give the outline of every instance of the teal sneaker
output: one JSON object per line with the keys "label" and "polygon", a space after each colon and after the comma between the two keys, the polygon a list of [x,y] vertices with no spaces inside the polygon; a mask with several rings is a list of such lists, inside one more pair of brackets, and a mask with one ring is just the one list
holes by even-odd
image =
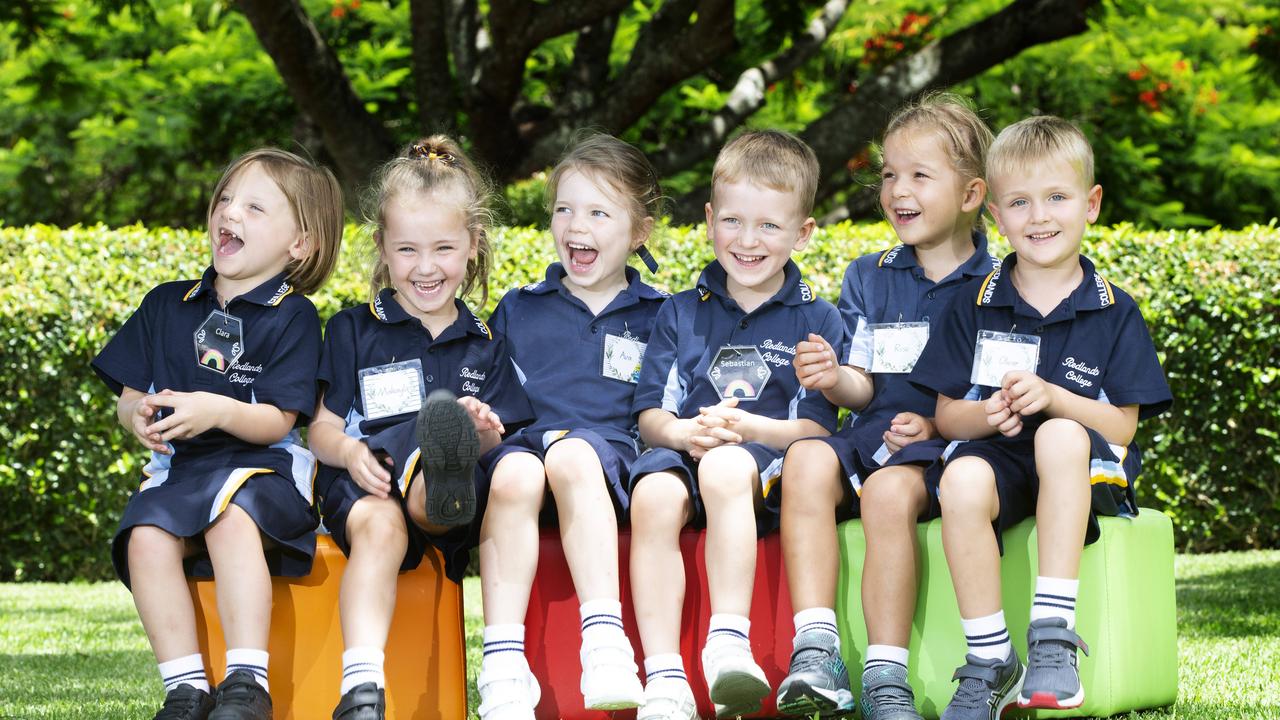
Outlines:
{"label": "teal sneaker", "polygon": [[913,692],[907,680],[907,670],[900,665],[887,664],[873,667],[864,671],[862,678],[862,692],[860,703],[863,720],[922,720],[921,715],[916,711]]}
{"label": "teal sneaker", "polygon": [[777,701],[778,711],[785,715],[809,717],[834,717],[851,714],[855,708],[847,669],[829,633],[809,632],[796,636],[788,674],[778,688]]}

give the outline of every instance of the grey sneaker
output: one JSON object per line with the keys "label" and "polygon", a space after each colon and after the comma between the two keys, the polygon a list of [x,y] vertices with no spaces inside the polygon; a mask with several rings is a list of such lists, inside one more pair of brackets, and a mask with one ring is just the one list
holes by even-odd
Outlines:
{"label": "grey sneaker", "polygon": [[1004,660],[982,659],[970,654],[966,656],[966,664],[955,671],[953,680],[959,680],[959,685],[950,702],[942,713],[940,720],[998,720],[1008,706],[1015,702],[1024,676],[1024,668],[1013,649]]}
{"label": "grey sneaker", "polygon": [[1076,651],[1078,647],[1088,656],[1088,648],[1078,635],[1068,628],[1066,619],[1054,617],[1033,621],[1028,629],[1028,660],[1026,677],[1018,699],[1019,708],[1070,709],[1080,707],[1084,699],[1084,690],[1079,676]]}
{"label": "grey sneaker", "polygon": [[854,705],[847,668],[828,633],[809,632],[796,636],[788,674],[778,688],[776,709],[784,715],[833,717],[852,714]]}
{"label": "grey sneaker", "polygon": [[862,693],[860,702],[863,720],[922,720],[921,715],[916,711],[913,692],[907,680],[907,669],[899,665],[881,665],[865,670],[862,677]]}

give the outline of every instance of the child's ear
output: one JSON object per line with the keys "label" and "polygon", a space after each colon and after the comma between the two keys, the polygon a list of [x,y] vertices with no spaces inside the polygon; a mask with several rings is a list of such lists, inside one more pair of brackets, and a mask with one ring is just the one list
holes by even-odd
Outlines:
{"label": "child's ear", "polygon": [[999,211],[995,202],[989,201],[985,204],[987,209],[995,223],[1000,234],[1006,237],[1008,237],[1004,230]]}
{"label": "child's ear", "polygon": [[290,256],[295,260],[302,260],[310,256],[313,252],[314,246],[310,233],[300,232],[294,242],[289,249]]}
{"label": "child's ear", "polygon": [[1095,223],[1100,213],[1101,202],[1103,191],[1101,185],[1094,185],[1089,191],[1087,197],[1088,204],[1087,221],[1091,224]]}
{"label": "child's ear", "polygon": [[651,235],[655,224],[654,218],[646,216],[642,221],[637,228],[630,245],[630,251],[633,252],[646,242]]}
{"label": "child's ear", "polygon": [[471,238],[468,256],[469,260],[476,260],[478,257],[479,246],[486,236],[486,232],[482,227]]}
{"label": "child's ear", "polygon": [[806,246],[813,234],[816,228],[816,220],[812,217],[807,217],[799,229],[796,243],[792,250],[801,250]]}
{"label": "child's ear", "polygon": [[966,185],[961,206],[962,211],[967,212],[971,212],[979,209],[985,199],[987,190],[985,181],[981,178],[973,178]]}

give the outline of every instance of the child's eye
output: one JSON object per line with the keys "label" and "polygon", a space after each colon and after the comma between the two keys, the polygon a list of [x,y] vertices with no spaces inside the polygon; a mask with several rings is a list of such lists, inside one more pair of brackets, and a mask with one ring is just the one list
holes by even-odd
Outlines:
{"label": "child's eye", "polygon": [[249,206],[250,209],[255,211],[257,212],[261,212],[264,210],[263,209],[260,205],[251,203]]}
{"label": "child's eye", "polygon": [[396,252],[400,254],[406,255],[413,254],[416,250],[411,246],[401,246],[396,248]]}
{"label": "child's eye", "polygon": [[1053,201],[1059,202],[1065,200],[1066,200],[1066,196],[1060,193],[1056,193],[1051,195],[1049,199]]}
{"label": "child's eye", "polygon": [[885,170],[882,174],[882,180],[886,180],[894,178],[894,173]]}
{"label": "child's eye", "polygon": [[1011,207],[1021,207],[1026,205],[1027,201],[1024,199],[1014,199],[1010,204]]}
{"label": "child's eye", "polygon": [[735,217],[726,217],[721,220],[722,223],[730,225],[737,225],[740,221]]}
{"label": "child's eye", "polygon": [[552,212],[559,214],[569,213],[570,209],[566,206],[556,206]]}
{"label": "child's eye", "polygon": [[227,204],[230,200],[230,196],[226,194],[222,194],[218,199],[218,204]]}
{"label": "child's eye", "polygon": [[594,217],[610,217],[605,211],[601,210],[593,210],[590,214]]}
{"label": "child's eye", "polygon": [[920,178],[926,179],[930,177],[925,173],[920,171],[916,171],[913,177]]}
{"label": "child's eye", "polygon": [[766,222],[761,225],[762,229],[771,230],[777,230],[781,227],[771,222]]}

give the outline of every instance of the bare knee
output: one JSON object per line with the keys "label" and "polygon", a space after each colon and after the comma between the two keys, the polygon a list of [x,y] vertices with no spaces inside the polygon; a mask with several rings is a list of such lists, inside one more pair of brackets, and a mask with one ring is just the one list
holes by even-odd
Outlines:
{"label": "bare knee", "polygon": [[882,468],[871,474],[863,484],[860,497],[860,504],[864,523],[876,523],[882,521],[897,522],[913,522],[924,509],[927,502],[927,492],[924,486],[923,469],[915,466],[907,465]]}
{"label": "bare knee", "polygon": [[630,514],[632,527],[640,534],[648,530],[678,529],[688,522],[690,493],[682,478],[667,472],[657,472],[642,476],[637,482],[630,497]]}
{"label": "bare knee", "polygon": [[1063,418],[1052,418],[1045,421],[1036,431],[1034,440],[1036,457],[1040,460],[1056,460],[1074,462],[1087,457],[1090,449],[1090,442],[1088,434],[1084,427],[1074,420]]}
{"label": "bare knee", "polygon": [[847,492],[839,460],[834,451],[828,444],[819,440],[802,440],[791,445],[785,456],[781,486],[782,494],[782,512],[787,513],[794,511],[805,513],[833,509],[842,501]]}
{"label": "bare knee", "polygon": [[205,533],[206,543],[212,545],[229,542],[252,535],[256,536],[260,533],[256,523],[244,509],[233,503],[230,503]]}
{"label": "bare knee", "polygon": [[948,516],[994,516],[994,509],[997,503],[996,496],[994,471],[986,461],[975,457],[962,457],[948,463],[943,473],[940,483],[940,497],[944,518]]}
{"label": "bare knee", "polygon": [[407,547],[408,537],[402,510],[398,501],[388,498],[379,498],[375,496],[365,496],[355,503],[348,514],[347,525],[347,536],[353,549],[356,545],[402,552]]}
{"label": "bare knee", "polygon": [[128,561],[131,566],[137,563],[157,563],[183,557],[184,540],[156,526],[150,525],[142,525],[133,528],[130,532],[127,549]]}
{"label": "bare knee", "polygon": [[754,491],[759,478],[754,458],[744,449],[738,446],[721,446],[711,449],[698,463],[698,477],[700,494],[710,506],[744,496],[754,498]]}
{"label": "bare knee", "polygon": [[500,460],[492,475],[488,496],[488,510],[501,510],[511,508],[531,508],[535,513],[540,508],[546,487],[546,483],[543,466],[536,456],[521,452],[507,455]]}

